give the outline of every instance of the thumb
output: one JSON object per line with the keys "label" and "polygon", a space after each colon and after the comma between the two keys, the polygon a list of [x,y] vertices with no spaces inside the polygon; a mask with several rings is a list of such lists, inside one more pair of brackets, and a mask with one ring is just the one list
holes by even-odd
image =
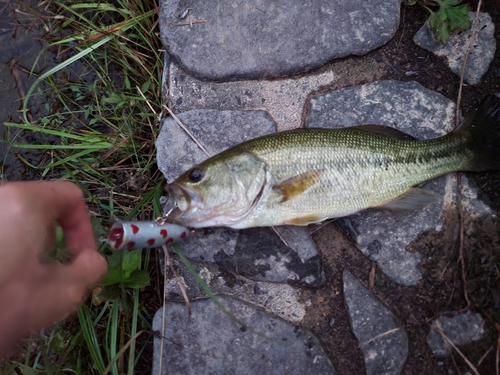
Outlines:
{"label": "thumb", "polygon": [[26,316],[25,327],[28,331],[33,331],[50,325],[72,312],[85,294],[89,285],[96,283],[105,275],[107,268],[107,264],[104,257],[94,250],[82,250],[69,265],[57,264],[41,267],[42,278],[38,280],[45,280],[45,282],[39,285],[31,299]]}
{"label": "thumb", "polygon": [[53,284],[55,288],[59,288],[60,298],[62,302],[70,306],[77,304],[82,298],[89,286],[98,282],[107,272],[107,263],[104,257],[95,250],[83,250],[74,258],[70,264],[66,265],[58,265]]}
{"label": "thumb", "polygon": [[[76,256],[70,264],[66,265],[58,264],[51,267],[52,279],[43,292],[38,294],[34,304],[41,311],[47,312],[45,318],[39,315],[35,320],[34,324],[29,328],[38,328],[52,324],[55,320],[63,318],[67,314],[73,311],[78,303],[80,302],[91,284],[97,283],[107,272],[107,263],[104,257],[94,250],[83,250]],[[55,300],[58,302],[54,305]]]}
{"label": "thumb", "polygon": [[93,249],[85,249],[76,255],[70,264],[63,268],[62,272],[66,274],[63,279],[72,281],[78,284],[83,284],[86,286],[97,283],[100,279],[104,277],[107,272],[107,263],[104,257],[95,250]]}

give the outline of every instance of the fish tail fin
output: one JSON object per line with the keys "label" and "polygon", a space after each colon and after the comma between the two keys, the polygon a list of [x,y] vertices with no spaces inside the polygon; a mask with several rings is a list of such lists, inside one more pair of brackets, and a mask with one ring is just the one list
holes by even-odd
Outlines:
{"label": "fish tail fin", "polygon": [[500,98],[494,95],[487,95],[483,100],[475,111],[465,119],[453,133],[459,135],[463,135],[469,139],[468,146],[474,155],[467,169],[468,171],[500,170]]}

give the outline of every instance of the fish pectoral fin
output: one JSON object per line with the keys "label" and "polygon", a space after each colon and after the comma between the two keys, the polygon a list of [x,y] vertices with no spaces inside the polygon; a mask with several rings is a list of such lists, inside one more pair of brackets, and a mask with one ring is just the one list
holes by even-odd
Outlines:
{"label": "fish pectoral fin", "polygon": [[300,195],[316,183],[319,178],[323,172],[322,170],[312,170],[292,177],[282,182],[278,185],[273,187],[273,190],[279,193],[282,197],[280,203],[286,202],[296,196]]}
{"label": "fish pectoral fin", "polygon": [[326,218],[321,216],[313,214],[312,214],[301,217],[299,217],[285,221],[282,225],[288,225],[305,226],[311,224],[320,222],[324,220]]}
{"label": "fish pectoral fin", "polygon": [[416,138],[412,136],[397,129],[391,127],[379,125],[357,125],[359,126],[354,126],[350,129],[356,129],[375,134],[387,137],[392,139],[399,140],[415,140]]}
{"label": "fish pectoral fin", "polygon": [[378,207],[379,208],[387,209],[414,210],[421,209],[432,203],[438,199],[436,195],[423,189],[417,188],[412,188],[402,195],[393,200]]}

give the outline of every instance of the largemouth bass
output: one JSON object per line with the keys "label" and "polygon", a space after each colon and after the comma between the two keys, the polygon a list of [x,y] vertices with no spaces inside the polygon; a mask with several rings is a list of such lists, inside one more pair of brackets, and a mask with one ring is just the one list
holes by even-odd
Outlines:
{"label": "largemouth bass", "polygon": [[500,168],[500,99],[490,95],[456,130],[442,137],[429,140],[417,140],[393,128],[369,125],[338,129],[299,129],[272,134],[245,142],[212,157],[187,171],[166,188],[177,202],[177,207],[168,218],[178,224],[195,228],[217,226],[236,228],[284,225],[306,225],[332,218],[346,216],[371,207],[400,208],[414,209],[423,207],[436,198],[430,193],[412,186],[447,173],[457,171],[481,171]]}

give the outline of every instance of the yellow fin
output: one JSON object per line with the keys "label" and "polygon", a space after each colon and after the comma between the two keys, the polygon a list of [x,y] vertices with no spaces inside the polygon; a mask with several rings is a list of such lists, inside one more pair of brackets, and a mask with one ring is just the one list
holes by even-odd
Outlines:
{"label": "yellow fin", "polygon": [[292,225],[303,226],[308,225],[314,223],[320,222],[324,220],[324,217],[319,216],[314,214],[310,214],[302,217],[298,217],[284,222],[283,225]]}
{"label": "yellow fin", "polygon": [[313,170],[292,177],[282,182],[278,185],[273,188],[273,189],[281,194],[282,198],[281,203],[285,202],[302,193],[315,184],[323,172],[322,170]]}
{"label": "yellow fin", "polygon": [[421,209],[432,203],[438,199],[436,195],[423,189],[417,188],[412,188],[394,200],[377,207],[382,209],[405,210],[412,210]]}

